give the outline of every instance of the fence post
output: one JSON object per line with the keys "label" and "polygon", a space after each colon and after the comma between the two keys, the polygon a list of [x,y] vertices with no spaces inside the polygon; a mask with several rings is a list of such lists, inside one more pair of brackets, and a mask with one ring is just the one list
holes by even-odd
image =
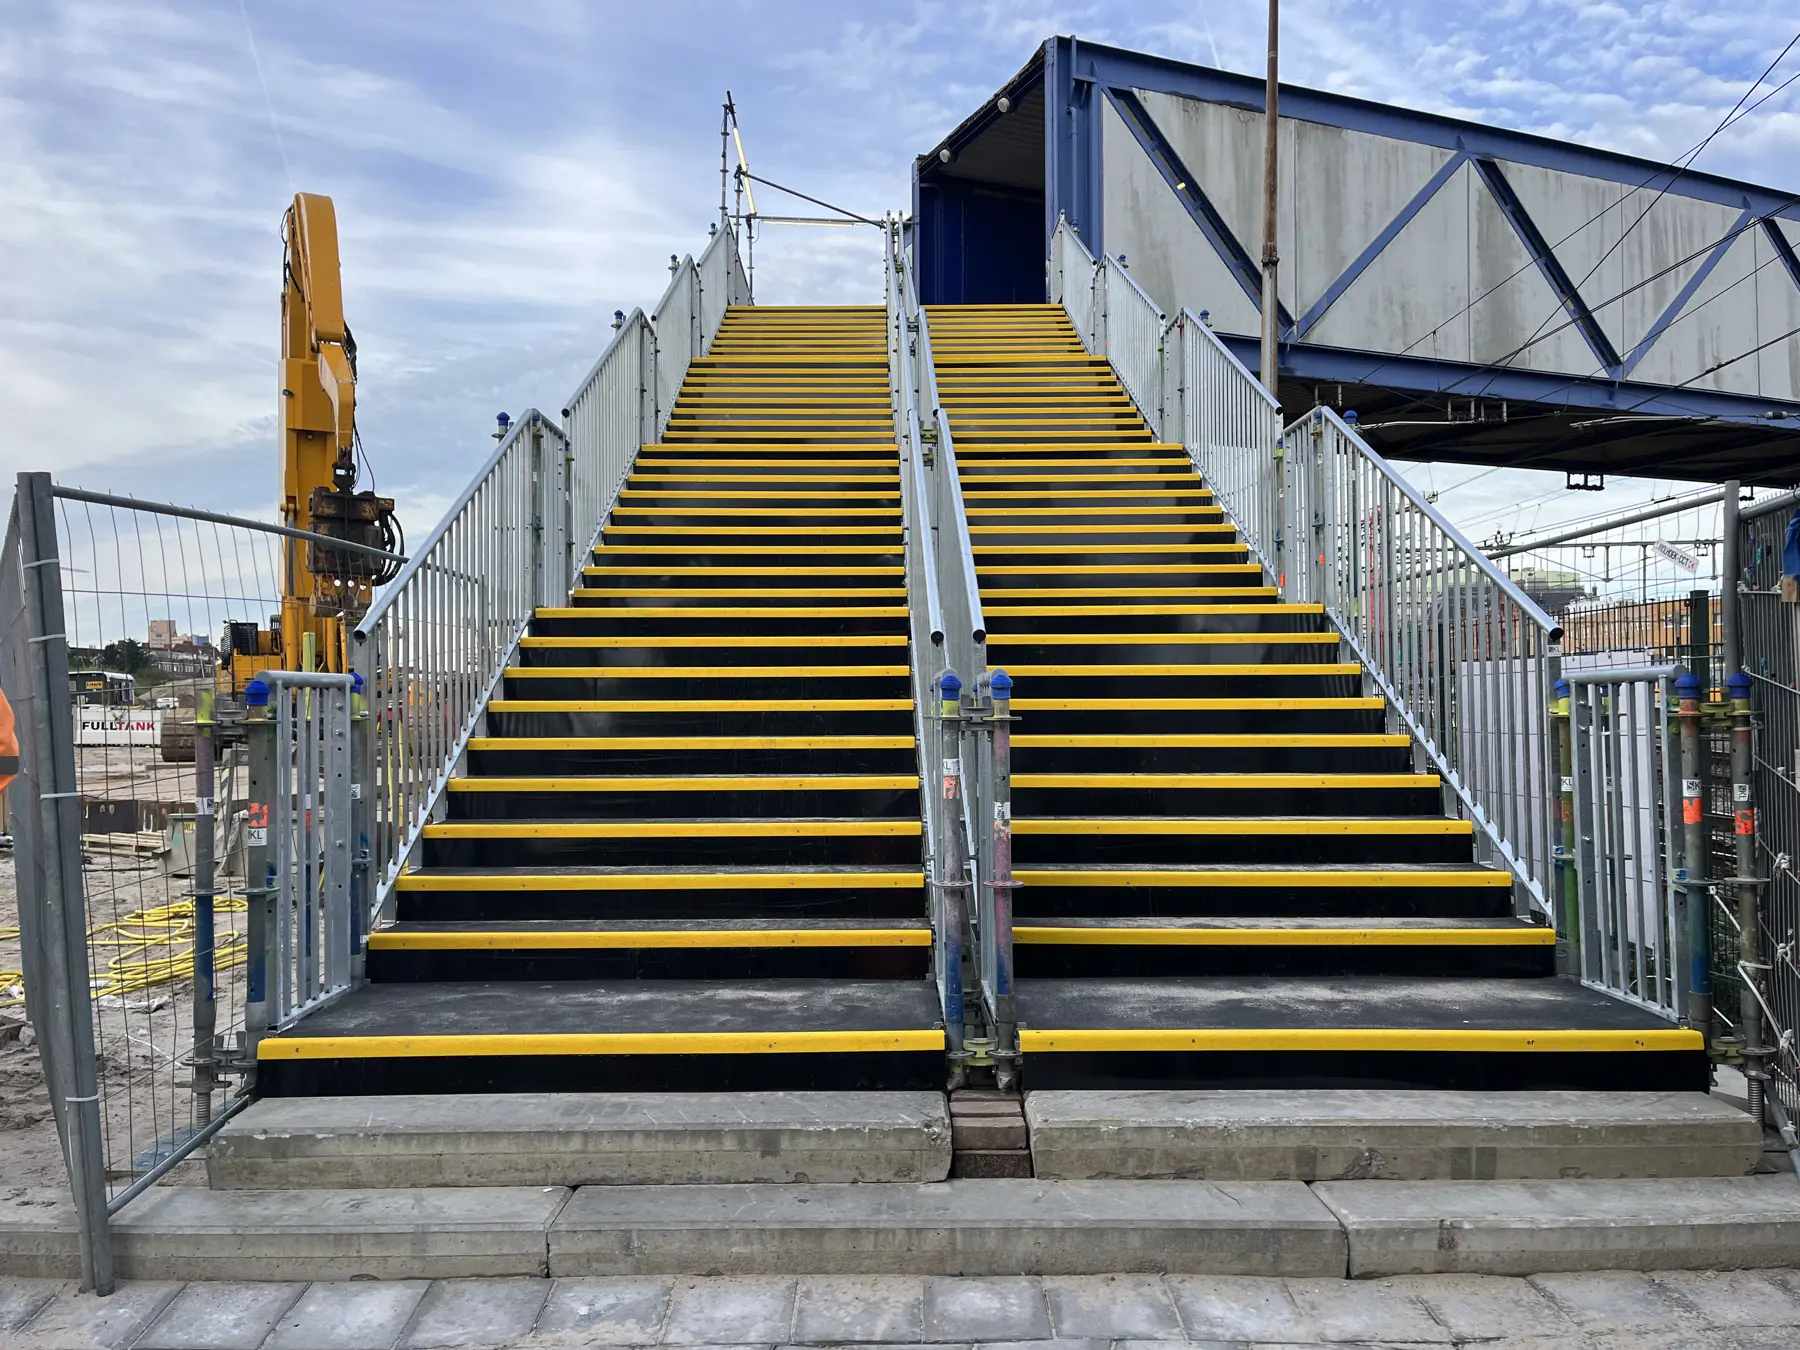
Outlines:
{"label": "fence post", "polygon": [[81,817],[68,672],[68,650],[54,503],[49,473],[20,473],[15,506],[19,530],[21,587],[37,793],[37,850],[32,862],[42,884],[37,896],[48,988],[31,995],[32,1021],[47,1033],[42,1053],[60,1126],[79,1230],[82,1286],[104,1296],[113,1292],[115,1281],[99,1100],[80,845]]}
{"label": "fence post", "polygon": [[354,843],[350,888],[351,982],[360,983],[364,977],[366,937],[373,924],[372,844],[375,791],[374,766],[374,729],[366,680],[360,672],[355,672],[351,701],[351,832]]}
{"label": "fence post", "polygon": [[1739,929],[1743,1052],[1749,1112],[1759,1125],[1765,1124],[1765,1086],[1768,1081],[1768,1048],[1763,1043],[1761,996],[1763,961],[1761,950],[1759,882],[1756,878],[1756,816],[1752,785],[1751,678],[1741,670],[1734,670],[1728,679],[1732,733],[1731,765],[1736,851],[1736,911]]}
{"label": "fence post", "polygon": [[194,979],[192,1006],[193,1036],[192,1083],[194,1129],[201,1128],[211,1119],[212,1093],[218,1088],[216,1047],[215,926],[215,697],[212,689],[202,688],[196,693],[194,827],[194,935],[192,944]]}
{"label": "fence post", "polygon": [[1712,999],[1709,941],[1709,891],[1705,876],[1708,869],[1705,817],[1705,769],[1703,757],[1701,703],[1705,686],[1705,679],[1691,670],[1677,678],[1683,837],[1682,879],[1689,964],[1686,1014],[1689,1025],[1711,1045]]}
{"label": "fence post", "polygon": [[1559,678],[1551,688],[1554,698],[1551,714],[1559,781],[1558,808],[1559,833],[1554,851],[1563,912],[1557,927],[1557,966],[1559,973],[1579,978],[1581,974],[1581,938],[1572,736],[1571,689],[1567,681]]}
{"label": "fence post", "polygon": [[988,841],[988,884],[992,889],[991,930],[984,937],[994,945],[993,1013],[997,1087],[1008,1092],[1017,1082],[1019,1063],[1013,981],[1012,871],[1010,733],[1011,716],[1009,710],[1013,683],[1003,668],[986,671],[979,684],[988,765],[987,784],[992,818],[981,826]]}
{"label": "fence post", "polygon": [[247,1060],[254,1062],[259,1041],[270,1032],[270,980],[278,977],[270,960],[270,947],[276,936],[276,881],[271,860],[270,828],[275,796],[275,724],[270,710],[271,689],[266,682],[253,678],[244,688],[248,774],[245,843],[246,951],[245,1049]]}

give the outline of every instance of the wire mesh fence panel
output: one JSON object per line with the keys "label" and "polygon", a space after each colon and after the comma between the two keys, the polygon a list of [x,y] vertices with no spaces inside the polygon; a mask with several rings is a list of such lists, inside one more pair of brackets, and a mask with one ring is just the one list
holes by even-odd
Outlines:
{"label": "wire mesh fence panel", "polygon": [[[283,541],[250,528],[65,498],[56,502],[56,528],[66,632],[88,946],[89,978],[106,1176],[115,1191],[162,1164],[226,1104],[219,1070],[230,1073],[243,1025],[246,948],[244,863],[247,775],[242,749],[218,737],[209,787],[199,782],[197,742],[212,741],[212,710],[222,656],[228,660],[231,624],[275,625],[282,592]],[[202,813],[210,823],[216,862],[211,881],[200,875],[195,848]]]}
{"label": "wire mesh fence panel", "polygon": [[[1776,511],[1744,519],[1740,529],[1738,595],[1742,666],[1752,680],[1753,724],[1751,792],[1756,808],[1757,872],[1768,879],[1760,909],[1764,927],[1761,946],[1771,1025],[1764,1027],[1763,1043],[1778,1046],[1771,1063],[1790,1109],[1800,1105],[1800,1068],[1793,1036],[1800,1033],[1800,840],[1800,606],[1784,599],[1783,550],[1792,512]],[[1729,820],[1734,803],[1722,801],[1726,832],[1721,863],[1736,871]],[[1734,948],[1728,976],[1738,985],[1734,917],[1722,915]],[[1737,996],[1716,990],[1716,1003],[1723,1012],[1736,1013]]]}

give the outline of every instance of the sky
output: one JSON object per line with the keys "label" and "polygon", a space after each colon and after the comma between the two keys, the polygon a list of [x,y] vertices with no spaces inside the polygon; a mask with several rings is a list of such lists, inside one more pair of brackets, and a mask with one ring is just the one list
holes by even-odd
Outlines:
{"label": "sky", "polygon": [[[555,414],[605,344],[614,309],[651,308],[666,283],[669,254],[699,252],[718,207],[719,101],[732,90],[755,171],[868,215],[907,206],[910,164],[1058,32],[1240,71],[1262,70],[1263,8],[1217,0],[1120,3],[698,0],[513,0],[505,5],[448,0],[117,0],[0,0],[0,473],[47,467],[63,482],[268,517],[276,495],[275,413],[282,214],[296,189],[330,194],[338,204],[346,311],[359,343],[359,424],[380,491],[397,497],[415,538],[431,526],[488,452],[495,413],[534,405]],[[1289,0],[1283,8],[1284,80],[1668,160],[1722,118],[1800,26],[1792,0],[1682,0],[1637,4],[1551,0]],[[1563,493],[1561,477],[1443,467],[1408,469],[1475,538],[1623,507],[1671,486],[1616,480],[1605,494]],[[759,300],[778,303],[878,302],[882,278],[871,232],[766,229],[757,247]],[[1698,167],[1800,191],[1800,82],[1710,144]],[[1800,69],[1796,48],[1771,81]]]}

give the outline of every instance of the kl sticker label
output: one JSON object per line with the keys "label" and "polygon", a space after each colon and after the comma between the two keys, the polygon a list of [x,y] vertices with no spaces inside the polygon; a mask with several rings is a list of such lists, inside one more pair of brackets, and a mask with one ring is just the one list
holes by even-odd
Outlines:
{"label": "kl sticker label", "polygon": [[1750,800],[1750,783],[1734,783],[1733,788],[1733,800],[1739,802],[1746,802]]}
{"label": "kl sticker label", "polygon": [[249,803],[247,810],[247,843],[251,846],[266,846],[268,841],[268,824],[269,806],[264,803]]}

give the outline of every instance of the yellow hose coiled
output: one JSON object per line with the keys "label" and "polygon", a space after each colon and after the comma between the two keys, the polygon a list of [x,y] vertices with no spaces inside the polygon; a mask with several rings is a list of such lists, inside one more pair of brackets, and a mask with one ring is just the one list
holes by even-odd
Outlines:
{"label": "yellow hose coiled", "polygon": [[[192,978],[195,903],[191,898],[138,911],[88,929],[90,952],[106,948],[116,949],[91,992],[96,996],[123,996]],[[244,933],[215,930],[214,971],[223,971],[244,965],[246,950]],[[0,968],[0,1008],[19,1006],[24,1002],[22,995],[10,993],[14,986],[22,986],[23,971]],[[239,898],[220,896],[213,900],[215,915],[246,912],[248,903]],[[0,928],[0,941],[19,938],[19,927]]]}

